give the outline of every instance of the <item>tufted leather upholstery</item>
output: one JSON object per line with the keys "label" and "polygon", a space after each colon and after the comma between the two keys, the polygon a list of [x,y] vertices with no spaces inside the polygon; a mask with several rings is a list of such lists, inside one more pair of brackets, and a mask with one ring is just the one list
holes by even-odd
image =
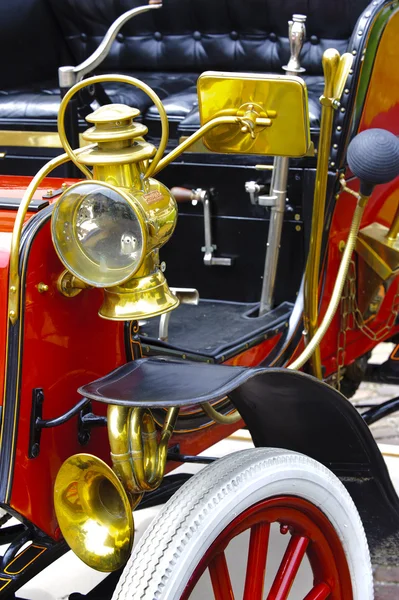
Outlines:
{"label": "tufted leather upholstery", "polygon": [[[171,132],[174,137],[191,134],[199,125],[195,86],[198,75],[206,69],[237,71],[282,72],[281,67],[290,58],[286,24],[294,12],[308,14],[307,27],[308,36],[301,55],[301,63],[307,70],[305,79],[308,83],[311,126],[317,130],[320,117],[319,98],[323,84],[321,61],[323,51],[332,45],[344,53],[358,17],[368,4],[367,0],[279,0],[164,0],[164,8],[141,15],[127,24],[114,43],[110,54],[101,67],[102,71],[132,73],[153,87],[164,102],[171,122]],[[21,61],[17,51],[22,70],[8,68],[8,61],[2,61],[2,89],[0,93],[0,128],[36,128],[40,130],[55,128],[59,104],[56,76],[57,66],[70,63],[77,64],[91,54],[98,45],[110,24],[125,10],[143,4],[143,0],[14,0],[1,22],[2,35],[15,36],[8,48],[16,46],[15,33],[11,32],[14,18],[22,28],[25,39],[24,48],[28,50],[30,61]],[[153,136],[159,136],[159,119],[154,107],[149,108],[149,101],[142,93],[116,84],[110,84],[105,89],[113,101],[139,106]],[[36,36],[31,33],[32,22],[36,30]],[[43,25],[42,34],[37,34]]]}

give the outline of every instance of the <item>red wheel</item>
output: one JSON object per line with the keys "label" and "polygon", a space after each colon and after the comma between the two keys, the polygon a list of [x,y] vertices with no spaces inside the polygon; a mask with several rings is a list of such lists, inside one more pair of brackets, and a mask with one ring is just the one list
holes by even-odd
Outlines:
{"label": "red wheel", "polygon": [[267,556],[269,551],[269,541],[271,525],[275,523],[279,524],[281,535],[289,535],[290,538],[279,566],[268,591],[268,600],[278,600],[287,598],[305,558],[307,555],[314,577],[314,583],[305,600],[323,600],[330,598],[336,600],[352,600],[353,596],[349,569],[340,539],[329,521],[317,507],[302,499],[291,496],[283,496],[263,501],[249,508],[235,519],[215,540],[195,570],[180,600],[187,600],[205,571],[209,570],[215,600],[232,600],[234,594],[225,553],[231,541],[245,531],[250,531],[243,596],[243,600],[263,600],[264,594]]}
{"label": "red wheel", "polygon": [[373,600],[373,590],[370,560],[365,535],[357,510],[343,485],[328,469],[308,457],[284,450],[259,448],[230,455],[206,468],[185,484],[166,505],[144,534],[126,567],[114,595],[114,600],[239,600]]}

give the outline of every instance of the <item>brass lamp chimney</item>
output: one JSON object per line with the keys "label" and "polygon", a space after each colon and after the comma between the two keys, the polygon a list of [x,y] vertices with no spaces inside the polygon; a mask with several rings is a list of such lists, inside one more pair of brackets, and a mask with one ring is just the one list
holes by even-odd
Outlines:
{"label": "brass lamp chimney", "polygon": [[[80,152],[78,162],[93,168],[93,180],[81,183],[68,189],[61,197],[56,207],[52,227],[53,239],[56,250],[67,269],[76,277],[89,285],[104,288],[104,301],[99,311],[100,317],[113,320],[133,320],[161,315],[177,307],[180,302],[169,288],[160,265],[159,248],[168,241],[174,230],[177,218],[177,207],[175,199],[166,187],[158,181],[145,175],[149,160],[156,154],[156,148],[142,138],[148,131],[147,126],[133,121],[140,113],[137,109],[118,104],[101,107],[87,117],[87,121],[94,125],[83,134],[83,139],[96,145]],[[129,255],[133,259],[130,267]]]}

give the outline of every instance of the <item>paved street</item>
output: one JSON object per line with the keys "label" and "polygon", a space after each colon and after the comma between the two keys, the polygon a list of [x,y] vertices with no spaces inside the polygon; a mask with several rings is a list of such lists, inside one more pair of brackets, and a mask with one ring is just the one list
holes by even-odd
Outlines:
{"label": "paved street", "polygon": [[[399,413],[395,413],[372,425],[371,429],[375,438],[379,444],[384,444],[398,446],[397,457],[393,458],[396,449],[387,447],[386,452],[392,456],[386,456],[386,460],[391,462],[391,466],[399,462]],[[375,587],[375,600],[399,600],[399,560],[397,567],[378,567],[374,573]],[[355,396],[351,399],[355,406],[361,404],[378,404],[399,395],[399,386],[370,383],[362,383]],[[393,348],[393,344],[380,344],[373,353],[372,362],[382,362],[386,360]],[[399,471],[399,467],[395,467],[390,471],[395,484],[397,483],[395,475]],[[395,488],[399,491],[398,484]]]}
{"label": "paved street", "polygon": [[[359,389],[352,400],[355,406],[361,404],[378,404],[399,395],[399,386],[378,384],[374,383],[362,383]],[[378,443],[399,445],[399,411],[372,425],[371,429],[375,438]],[[380,344],[373,353],[372,357],[372,361],[376,363],[384,362],[388,357],[394,346],[393,344]]]}

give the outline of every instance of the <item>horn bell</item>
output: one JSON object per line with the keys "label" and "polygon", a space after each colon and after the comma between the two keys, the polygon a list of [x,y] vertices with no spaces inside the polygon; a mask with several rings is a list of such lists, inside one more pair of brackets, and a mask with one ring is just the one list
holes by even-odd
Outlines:
{"label": "horn bell", "polygon": [[158,316],[174,309],[179,305],[179,299],[171,291],[163,274],[159,268],[153,272],[145,275],[132,278],[122,285],[104,289],[104,300],[98,314],[105,319],[116,320],[136,320]]}
{"label": "horn bell", "polygon": [[54,503],[59,526],[67,543],[79,558],[92,568],[104,572],[109,572],[122,568],[130,555],[133,543],[134,528],[132,511],[128,496],[118,478],[109,466],[97,457],[82,453],[70,457],[63,464],[57,475],[54,491]]}

